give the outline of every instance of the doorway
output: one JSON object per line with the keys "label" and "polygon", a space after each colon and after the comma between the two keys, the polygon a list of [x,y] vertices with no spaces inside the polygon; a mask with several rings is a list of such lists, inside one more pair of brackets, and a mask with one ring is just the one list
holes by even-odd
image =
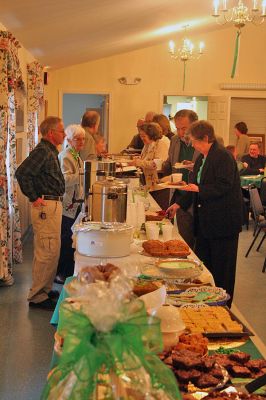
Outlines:
{"label": "doorway", "polygon": [[109,94],[101,94],[67,93],[63,93],[62,100],[62,116],[64,123],[65,128],[70,124],[80,124],[82,116],[85,112],[90,110],[99,112],[101,118],[100,121],[99,132],[105,139],[107,145],[108,145],[109,133]]}
{"label": "doorway", "polygon": [[199,119],[207,119],[208,107],[208,96],[176,96],[169,95],[165,96],[164,95],[163,114],[169,117],[169,115],[174,116],[176,112],[182,109],[189,109],[195,111],[198,115]]}

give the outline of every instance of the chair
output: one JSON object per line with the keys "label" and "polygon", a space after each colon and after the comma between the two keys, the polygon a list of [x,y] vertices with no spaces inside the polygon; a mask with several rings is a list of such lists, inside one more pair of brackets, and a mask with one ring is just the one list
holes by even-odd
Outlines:
{"label": "chair", "polygon": [[247,258],[253,246],[261,231],[265,231],[262,239],[258,246],[257,251],[258,251],[262,244],[266,236],[266,224],[265,213],[260,197],[258,190],[254,185],[250,185],[249,188],[250,202],[254,217],[254,238],[245,256]]}
{"label": "chair", "polygon": [[266,177],[263,177],[261,181],[260,194],[261,201],[264,208],[266,208]]}
{"label": "chair", "polygon": [[265,258],[262,271],[264,273],[266,269],[266,258]]}

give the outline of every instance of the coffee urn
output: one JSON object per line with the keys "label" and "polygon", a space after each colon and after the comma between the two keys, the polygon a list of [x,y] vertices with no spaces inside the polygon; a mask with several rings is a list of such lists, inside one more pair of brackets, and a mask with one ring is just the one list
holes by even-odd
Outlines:
{"label": "coffee urn", "polygon": [[115,176],[116,172],[116,165],[115,161],[107,159],[98,160],[96,159],[89,159],[84,162],[84,192],[85,200],[84,198],[85,208],[85,213],[88,220],[92,219],[91,218],[91,200],[92,190],[93,184],[97,181],[101,180],[105,180],[107,176]]}
{"label": "coffee urn", "polygon": [[107,177],[107,179],[102,181],[94,182],[92,190],[92,221],[109,222],[117,222],[124,223],[126,222],[127,202],[127,184],[120,180],[113,177]]}

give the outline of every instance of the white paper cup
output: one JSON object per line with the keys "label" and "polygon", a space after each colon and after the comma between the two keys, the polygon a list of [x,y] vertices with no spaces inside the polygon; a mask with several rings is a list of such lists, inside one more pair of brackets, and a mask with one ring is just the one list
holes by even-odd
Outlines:
{"label": "white paper cup", "polygon": [[159,226],[157,224],[151,223],[147,222],[149,223],[145,223],[146,235],[148,240],[158,240],[159,238]]}
{"label": "white paper cup", "polygon": [[163,240],[166,241],[171,240],[172,238],[173,226],[170,222],[170,224],[163,224],[162,227],[162,232]]}
{"label": "white paper cup", "polygon": [[175,173],[173,174],[172,175],[172,182],[177,183],[181,182],[182,180],[182,175],[183,177],[182,173]]}
{"label": "white paper cup", "polygon": [[153,160],[156,165],[156,169],[159,171],[161,171],[162,167],[162,163],[163,163],[162,159],[155,159]]}

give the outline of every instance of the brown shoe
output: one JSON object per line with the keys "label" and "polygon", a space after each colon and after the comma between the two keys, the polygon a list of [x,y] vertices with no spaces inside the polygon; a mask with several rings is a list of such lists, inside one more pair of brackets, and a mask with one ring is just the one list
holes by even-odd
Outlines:
{"label": "brown shoe", "polygon": [[60,295],[59,291],[55,290],[51,290],[48,294],[48,297],[53,300],[56,300],[57,301]]}
{"label": "brown shoe", "polygon": [[55,309],[56,305],[56,303],[49,298],[43,301],[38,303],[30,302],[29,303],[29,307],[32,308],[37,308],[44,309],[49,311],[53,311]]}

